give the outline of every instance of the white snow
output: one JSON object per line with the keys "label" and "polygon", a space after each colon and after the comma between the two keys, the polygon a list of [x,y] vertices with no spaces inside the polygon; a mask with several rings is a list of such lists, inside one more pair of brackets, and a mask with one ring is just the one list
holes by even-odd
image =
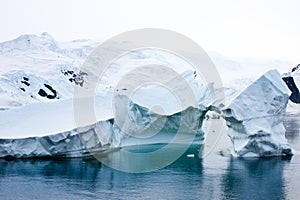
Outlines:
{"label": "white snow", "polygon": [[[73,76],[69,74],[65,75],[61,71],[73,71],[78,74],[81,66],[87,57],[97,46],[101,44],[101,41],[83,40],[77,40],[69,42],[58,42],[47,33],[43,33],[41,36],[31,35],[23,35],[14,40],[0,43],[0,109],[18,107],[27,104],[39,102],[49,102],[48,98],[40,97],[38,94],[39,89],[43,89],[45,83],[50,85],[57,91],[59,99],[68,99],[72,97],[74,87],[79,87],[68,80]],[[263,60],[232,58],[227,58],[215,52],[210,52],[209,55],[219,71],[225,87],[233,88],[239,90],[243,89],[266,71],[273,68],[279,69],[280,73],[285,73],[295,64],[287,61],[273,60]],[[180,74],[187,70],[192,70],[190,64],[166,51],[160,51],[142,50],[133,52],[129,55],[120,57],[109,69],[102,78],[99,88],[100,93],[110,87],[115,85],[118,79],[127,72],[139,65],[154,64],[159,64],[171,67],[176,70]],[[30,87],[22,83],[23,77],[29,78]],[[19,89],[23,87],[25,91]],[[50,101],[56,101],[58,99],[54,99]]]}
{"label": "white snow", "polygon": [[[77,126],[74,120],[73,104],[71,99],[45,103],[34,103],[27,105],[21,107],[17,109],[12,109],[2,110],[0,113],[0,123],[1,131],[0,136],[2,139],[7,138],[23,138],[37,136],[42,137],[40,136],[50,135],[67,131],[71,130],[77,127]],[[110,102],[106,100],[108,99],[98,95],[95,99],[95,104],[101,105],[99,109],[95,109],[95,114],[98,120],[104,120],[112,118],[112,112]],[[95,123],[95,121],[91,121],[84,125],[89,125]]]}

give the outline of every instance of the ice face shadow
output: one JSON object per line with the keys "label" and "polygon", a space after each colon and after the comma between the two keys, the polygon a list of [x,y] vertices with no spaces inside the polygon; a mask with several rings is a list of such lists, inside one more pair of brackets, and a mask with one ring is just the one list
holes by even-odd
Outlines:
{"label": "ice face shadow", "polygon": [[223,199],[285,199],[285,190],[284,171],[286,164],[290,162],[290,158],[272,157],[273,158],[257,159],[253,158],[251,159],[247,159],[231,158],[228,165],[227,172],[224,176],[222,180],[221,187],[223,191],[222,198]]}

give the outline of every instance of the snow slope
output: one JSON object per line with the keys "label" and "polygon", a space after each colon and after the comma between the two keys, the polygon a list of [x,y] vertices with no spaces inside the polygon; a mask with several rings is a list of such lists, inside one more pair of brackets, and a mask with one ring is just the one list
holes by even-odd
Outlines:
{"label": "snow slope", "polygon": [[[79,68],[86,57],[99,43],[94,41],[74,41],[66,43],[59,43],[52,38],[49,34],[44,33],[40,36],[32,35],[23,35],[12,41],[4,42],[0,44],[0,108],[9,108],[19,106],[30,103],[39,102],[48,102],[49,98],[39,95],[39,91],[42,90],[53,99],[58,99],[70,97],[72,96],[73,88],[76,84],[75,81],[72,82],[68,79],[73,78],[74,73],[78,76],[80,71]],[[55,90],[57,94],[52,94]]]}
{"label": "snow slope", "polygon": [[[80,87],[85,85],[85,73],[80,71],[80,68],[86,58],[102,41],[82,40],[78,40],[67,42],[58,42],[47,33],[43,33],[41,36],[31,35],[23,35],[11,41],[0,43],[0,109],[4,109],[16,107],[32,103],[54,101],[71,98],[73,94],[74,87]],[[225,86],[239,90],[244,88],[269,69],[277,68],[280,73],[285,73],[295,64],[285,61],[273,60],[234,59],[226,58],[219,54],[211,51],[209,55],[215,64],[219,72]],[[125,73],[136,66],[148,64],[160,64],[174,68],[180,73],[192,68],[189,64],[181,59],[169,53],[161,51],[162,52],[144,50],[133,52],[128,56],[122,57],[112,65],[106,74],[101,80],[103,84],[99,89],[101,94],[108,89]],[[53,91],[57,92],[54,95]]]}

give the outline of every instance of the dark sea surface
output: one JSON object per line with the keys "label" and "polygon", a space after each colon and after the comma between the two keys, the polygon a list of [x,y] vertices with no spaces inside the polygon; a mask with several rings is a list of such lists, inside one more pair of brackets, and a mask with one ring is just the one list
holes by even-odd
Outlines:
{"label": "dark sea surface", "polygon": [[[0,160],[0,200],[13,199],[106,199],[203,199],[300,199],[300,155],[296,154],[291,158],[276,157],[267,159],[242,159],[230,157],[227,135],[220,140],[220,145],[208,156],[202,159],[196,156],[192,157],[187,153],[170,165],[162,169],[145,173],[126,173],[109,168],[95,159],[41,160],[16,160],[10,161]],[[295,150],[300,150],[300,115],[288,115],[285,120],[287,130],[286,137]]]}

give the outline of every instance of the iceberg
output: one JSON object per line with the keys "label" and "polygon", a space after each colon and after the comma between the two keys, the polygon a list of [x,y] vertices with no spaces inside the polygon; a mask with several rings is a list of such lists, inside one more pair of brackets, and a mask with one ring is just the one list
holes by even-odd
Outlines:
{"label": "iceberg", "polygon": [[[112,115],[107,98],[112,94],[104,97],[96,97],[96,104],[104,106],[106,108],[95,109],[103,112],[96,113],[98,121],[88,121],[78,127],[73,122],[72,101],[65,101],[42,104],[33,104],[25,106],[21,108],[2,111],[0,114],[0,124],[2,127],[2,137],[0,140],[0,157],[8,159],[17,158],[72,157],[79,157],[90,156],[97,153],[130,146],[153,144],[183,144],[190,145],[191,143],[201,145],[204,140],[204,134],[202,128],[202,123],[205,117],[211,96],[212,89],[202,85],[198,85],[195,79],[195,72],[189,71],[181,75],[184,79],[188,80],[198,99],[197,105],[187,104],[183,109],[177,105],[170,106],[171,100],[160,102],[159,100],[153,101],[149,93],[155,91],[153,87],[142,89],[142,94],[146,93],[145,95],[135,97],[135,100],[142,102],[146,99],[150,100],[145,107],[129,99],[126,93],[128,90],[117,90],[116,101],[120,101],[121,105],[117,111],[120,112],[119,117],[125,115],[124,107],[127,107],[131,123],[123,123],[129,127],[122,127]],[[166,90],[155,90],[160,91],[160,95],[165,97],[169,93],[164,93]],[[156,109],[155,105],[162,105],[167,110]],[[14,129],[8,124],[15,124],[19,123],[18,128]],[[28,124],[35,124],[37,127],[28,128]],[[43,129],[51,130],[52,134],[47,134]],[[61,113],[59,117],[53,119],[57,112]],[[123,102],[128,102],[128,106],[123,106]],[[24,113],[30,117],[24,119]],[[26,135],[25,139],[20,135]]]}
{"label": "iceberg", "polygon": [[[61,131],[51,134],[45,134],[23,138],[6,138],[0,139],[0,157],[9,159],[16,158],[59,157],[80,157],[89,156],[101,152],[105,153],[115,149],[123,148],[138,145],[161,144],[195,144],[199,146],[205,142],[204,133],[202,129],[205,116],[208,111],[220,112],[228,127],[228,134],[233,144],[232,155],[239,157],[284,156],[292,155],[293,151],[285,138],[285,129],[283,123],[283,119],[289,98],[290,92],[282,80],[277,70],[271,70],[241,92],[237,94],[231,91],[224,93],[232,97],[231,101],[226,100],[226,102],[219,98],[224,98],[220,94],[220,89],[212,89],[212,85],[205,86],[198,84],[193,84],[193,79],[188,78],[194,76],[193,72],[184,73],[183,76],[192,86],[193,91],[197,93],[197,105],[187,105],[179,110],[170,106],[170,110],[162,112],[160,109],[149,109],[156,105],[162,105],[158,101],[143,107],[142,102],[137,103],[139,98],[134,100],[128,99],[127,90],[120,90],[116,97],[116,101],[121,101],[128,102],[128,114],[130,122],[121,122],[109,115],[102,118],[95,122],[78,127],[73,124],[73,128],[65,131]],[[67,103],[61,105],[59,109],[61,113],[69,109]],[[150,89],[144,89],[146,93],[153,90],[150,86]],[[35,108],[29,107],[28,111],[33,112]],[[216,100],[212,102],[212,96],[217,96]],[[118,110],[121,117],[125,112]],[[143,97],[148,99],[151,97],[143,94]],[[58,101],[51,107],[59,105]],[[24,124],[28,119],[22,119]],[[3,112],[14,113],[8,110]],[[17,115],[11,115],[12,118]],[[105,104],[101,102],[97,104]]]}
{"label": "iceberg", "polygon": [[232,154],[238,157],[251,157],[274,156],[287,156],[293,154],[291,146],[288,143],[285,137],[285,128],[283,124],[283,120],[289,98],[290,92],[282,80],[280,75],[277,70],[271,70],[266,73],[240,93],[221,111],[228,127],[228,134],[233,144]]}

